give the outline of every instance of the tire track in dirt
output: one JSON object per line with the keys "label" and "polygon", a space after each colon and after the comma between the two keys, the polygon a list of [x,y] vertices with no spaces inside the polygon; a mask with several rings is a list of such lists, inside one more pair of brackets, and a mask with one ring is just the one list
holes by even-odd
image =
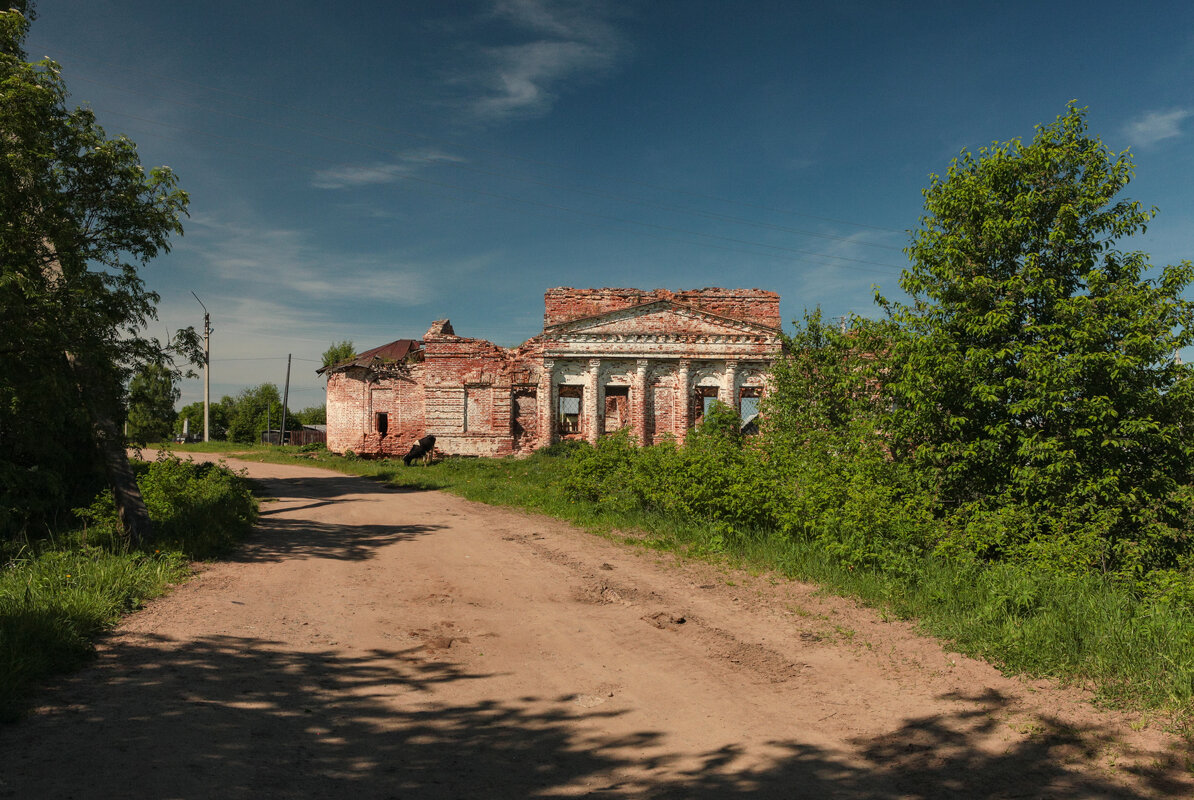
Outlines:
{"label": "tire track in dirt", "polygon": [[477,505],[448,495],[389,489],[372,482],[299,466],[246,465],[271,494],[258,529],[232,561],[206,566],[194,580],[130,618],[102,647],[95,665],[50,687],[31,718],[0,730],[0,797],[557,797],[595,794],[634,797],[1181,797],[1193,795],[1186,745],[1129,714],[1098,712],[1080,691],[1005,678],[990,666],[951,654],[910,627],[805,586],[616,544],[541,517]]}

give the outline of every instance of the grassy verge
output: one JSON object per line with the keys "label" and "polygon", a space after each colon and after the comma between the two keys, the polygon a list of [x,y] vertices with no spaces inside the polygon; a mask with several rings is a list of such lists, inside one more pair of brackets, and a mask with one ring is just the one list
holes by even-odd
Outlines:
{"label": "grassy verge", "polygon": [[168,460],[138,467],[139,480],[160,537],[157,542],[137,551],[126,546],[118,535],[111,500],[101,497],[84,515],[86,526],[39,540],[0,547],[0,719],[11,720],[18,717],[31,685],[42,677],[75,669],[93,654],[95,639],[146,600],[162,594],[190,573],[190,559],[218,553],[250,528],[256,510],[246,482],[226,470],[182,464]]}
{"label": "grassy verge", "polygon": [[[1043,573],[1010,564],[984,567],[926,559],[895,572],[846,567],[815,541],[775,536],[765,531],[731,537],[698,520],[668,517],[573,499],[562,488],[570,460],[538,454],[526,459],[448,459],[429,468],[405,467],[400,462],[351,459],[320,452],[296,453],[292,448],[253,447],[243,458],[282,463],[306,463],[414,488],[445,490],[472,500],[543,513],[624,541],[695,557],[723,559],[735,565],[776,571],[790,578],[813,582],[899,617],[916,620],[923,630],[943,639],[960,652],[986,659],[1009,673],[1052,678],[1093,688],[1100,699],[1120,707],[1157,709],[1169,715],[1188,736],[1194,729],[1194,613],[1186,606],[1144,603],[1100,579],[1077,579]],[[243,445],[225,448],[246,451]]]}
{"label": "grassy verge", "polygon": [[29,549],[10,561],[0,574],[0,719],[11,720],[17,716],[29,684],[42,677],[75,669],[92,655],[94,639],[147,599],[163,594],[170,585],[183,579],[189,571],[188,562],[180,553],[118,553],[91,546],[78,547],[65,543]]}

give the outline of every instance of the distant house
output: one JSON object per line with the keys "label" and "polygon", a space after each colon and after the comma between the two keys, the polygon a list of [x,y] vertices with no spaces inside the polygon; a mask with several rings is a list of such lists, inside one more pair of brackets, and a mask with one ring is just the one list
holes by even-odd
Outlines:
{"label": "distant house", "polygon": [[554,288],[545,293],[544,332],[509,350],[484,340],[457,336],[449,320],[436,320],[421,340],[399,339],[318,371],[327,375],[327,445],[330,450],[373,456],[403,456],[413,441],[429,433],[437,437],[437,448],[448,454],[497,456],[528,452],[562,439],[596,440],[600,435],[628,427],[634,441],[648,445],[670,437],[682,441],[715,399],[737,408],[745,421],[756,416],[768,369],[781,350],[779,296],[770,291],[710,288],[675,292],[662,290]]}

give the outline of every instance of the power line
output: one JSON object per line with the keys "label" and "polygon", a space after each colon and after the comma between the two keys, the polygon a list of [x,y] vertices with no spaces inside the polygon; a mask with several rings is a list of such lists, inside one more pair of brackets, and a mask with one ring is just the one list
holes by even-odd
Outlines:
{"label": "power line", "polygon": [[[283,360],[287,358],[286,356],[263,356],[259,357],[231,357],[214,359],[222,362],[231,361],[248,361],[271,360]],[[310,359],[294,357],[293,360],[306,362],[319,363],[320,359]]]}

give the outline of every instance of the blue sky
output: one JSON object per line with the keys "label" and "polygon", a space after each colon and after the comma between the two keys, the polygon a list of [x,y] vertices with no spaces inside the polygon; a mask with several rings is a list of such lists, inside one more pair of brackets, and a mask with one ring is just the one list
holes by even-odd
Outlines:
{"label": "blue sky", "polygon": [[[290,404],[297,409],[324,401],[317,360],[331,342],[351,338],[360,350],[399,338],[419,338],[433,319],[449,317],[458,333],[512,346],[542,330],[542,291],[552,286],[755,287],[778,291],[787,321],[819,304],[827,315],[874,314],[872,285],[896,297],[904,247],[922,209],[921,189],[961,150],[1031,134],[1035,125],[1053,121],[1072,99],[1089,108],[1090,127],[1114,150],[1133,149],[1138,176],[1126,194],[1161,211],[1147,233],[1132,243],[1160,264],[1193,257],[1194,3],[1026,2],[775,2],[479,0],[475,2],[244,2],[164,3],[159,0],[41,0],[26,49],[60,62],[74,103],[91,105],[109,134],[130,135],[147,165],[170,165],[192,198],[186,233],[142,274],[160,295],[160,330],[202,324],[195,291],[213,314],[212,391],[215,398],[264,381],[283,383],[287,353],[294,354]],[[184,382],[182,403],[202,398],[201,380]]]}

